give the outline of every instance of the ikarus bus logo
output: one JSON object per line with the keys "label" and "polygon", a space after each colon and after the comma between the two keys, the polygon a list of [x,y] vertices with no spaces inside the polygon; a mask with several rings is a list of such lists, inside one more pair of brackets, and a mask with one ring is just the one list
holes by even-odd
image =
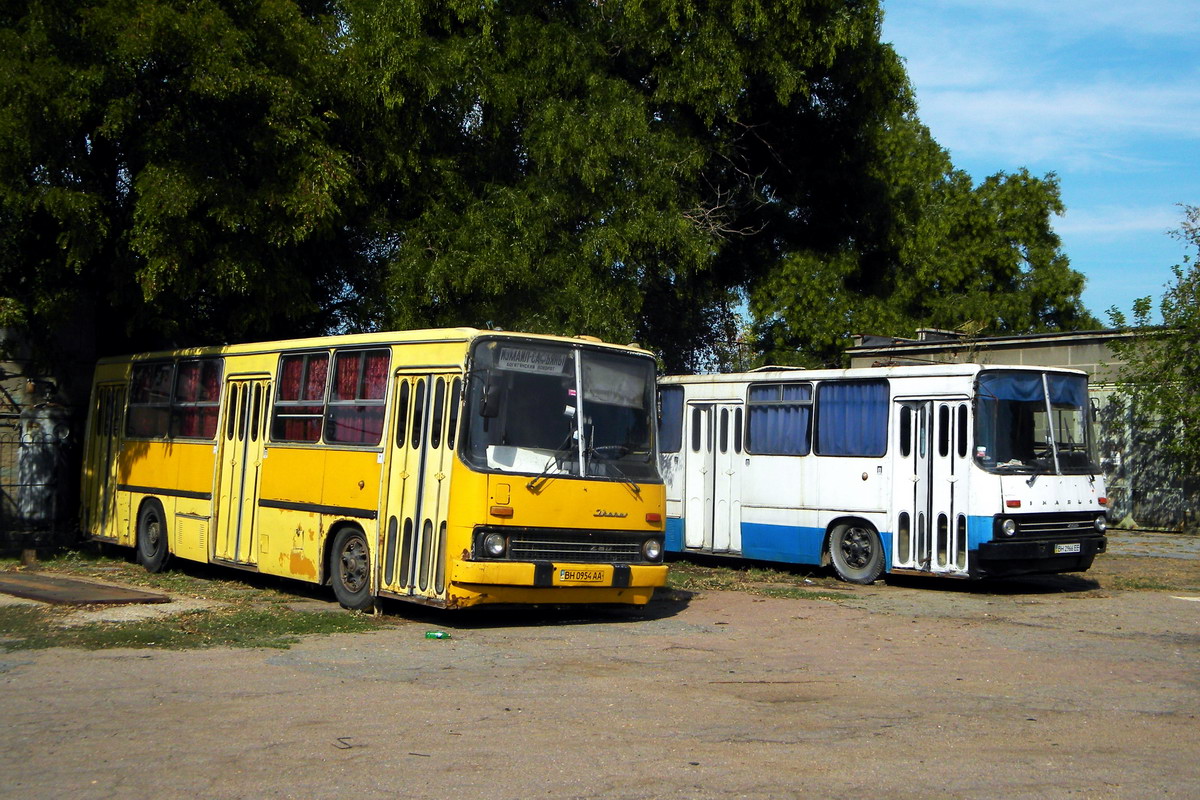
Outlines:
{"label": "ikarus bus logo", "polygon": [[626,518],[628,513],[611,511],[601,509],[597,509],[594,513],[594,517],[611,518]]}

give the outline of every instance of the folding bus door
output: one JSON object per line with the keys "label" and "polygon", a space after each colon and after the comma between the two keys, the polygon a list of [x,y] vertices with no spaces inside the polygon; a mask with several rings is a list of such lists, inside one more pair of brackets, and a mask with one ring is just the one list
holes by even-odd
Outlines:
{"label": "folding bus door", "polygon": [[967,444],[969,436],[967,400],[899,400],[894,406],[892,430],[896,431],[893,491],[893,567],[937,573],[965,572],[967,568]]}
{"label": "folding bus door", "polygon": [[740,403],[690,403],[687,409],[687,436],[684,444],[688,449],[685,470],[685,508],[684,543],[686,548],[718,552],[737,552],[741,546],[740,520],[741,516],[740,487],[741,473],[739,469],[743,452],[743,410]]}
{"label": "folding bus door", "polygon": [[218,486],[219,494],[216,500],[217,529],[214,544],[213,558],[243,565],[257,565],[257,516],[259,488],[271,397],[269,379],[232,376],[226,380],[225,421],[219,432]]}
{"label": "folding bus door", "polygon": [[87,534],[116,539],[116,531],[113,527],[116,517],[117,456],[121,442],[125,400],[125,384],[110,384],[97,387],[86,457],[85,482],[82,493],[85,500]]}
{"label": "folding bus door", "polygon": [[457,431],[461,385],[461,375],[448,374],[398,374],[395,388],[396,408],[394,432],[389,446],[391,459],[382,546],[381,589],[395,594],[435,598],[444,597],[446,585],[446,538],[450,475]]}

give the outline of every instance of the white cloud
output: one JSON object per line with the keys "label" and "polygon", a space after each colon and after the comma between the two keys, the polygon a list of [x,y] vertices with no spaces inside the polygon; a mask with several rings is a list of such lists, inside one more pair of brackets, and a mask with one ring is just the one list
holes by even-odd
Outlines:
{"label": "white cloud", "polygon": [[1084,36],[1098,33],[1115,33],[1126,37],[1161,36],[1185,39],[1200,33],[1200,17],[1195,0],[1061,0],[1006,0],[1001,5],[993,0],[885,0],[885,11],[896,10],[900,3],[940,16],[976,12],[992,18],[1002,15],[1024,26],[1041,25],[1077,36]]}
{"label": "white cloud", "polygon": [[1055,221],[1054,228],[1061,236],[1089,236],[1096,240],[1106,240],[1138,233],[1161,234],[1165,239],[1170,231],[1179,227],[1182,211],[1176,206],[1133,207],[1111,206],[1103,206],[1093,208],[1074,210],[1070,209]]}
{"label": "white cloud", "polygon": [[1083,168],[1127,169],[1169,164],[1170,158],[1132,154],[1120,144],[1134,138],[1200,140],[1200,88],[1193,84],[1171,86],[1113,83],[1054,87],[951,89],[928,90],[918,95],[921,120],[932,129],[937,140],[957,155],[978,158],[992,156],[1021,163],[1056,162]]}

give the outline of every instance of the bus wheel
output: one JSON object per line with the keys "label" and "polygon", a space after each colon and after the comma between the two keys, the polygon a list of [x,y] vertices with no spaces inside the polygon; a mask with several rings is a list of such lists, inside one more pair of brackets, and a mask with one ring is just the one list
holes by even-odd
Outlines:
{"label": "bus wheel", "polygon": [[352,610],[366,610],[372,607],[373,599],[370,594],[370,570],[369,553],[366,538],[363,532],[355,527],[344,528],[336,535],[333,546],[331,570],[331,579],[335,595],[342,606]]}
{"label": "bus wheel", "polygon": [[838,577],[847,582],[861,584],[870,584],[879,577],[883,568],[883,550],[878,533],[871,526],[863,524],[843,524],[834,528],[830,538],[829,549],[832,562]]}
{"label": "bus wheel", "polygon": [[152,498],[144,503],[138,513],[136,536],[136,552],[138,561],[149,573],[158,573],[164,570],[170,555],[168,545],[164,514],[161,504]]}

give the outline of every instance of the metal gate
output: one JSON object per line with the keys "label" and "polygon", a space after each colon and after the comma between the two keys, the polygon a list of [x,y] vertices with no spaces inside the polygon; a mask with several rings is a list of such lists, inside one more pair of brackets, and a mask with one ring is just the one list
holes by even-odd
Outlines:
{"label": "metal gate", "polygon": [[72,440],[66,409],[56,406],[38,404],[0,415],[0,547],[34,547],[63,541],[60,536],[76,528],[74,509],[69,501],[71,469],[68,451]]}

